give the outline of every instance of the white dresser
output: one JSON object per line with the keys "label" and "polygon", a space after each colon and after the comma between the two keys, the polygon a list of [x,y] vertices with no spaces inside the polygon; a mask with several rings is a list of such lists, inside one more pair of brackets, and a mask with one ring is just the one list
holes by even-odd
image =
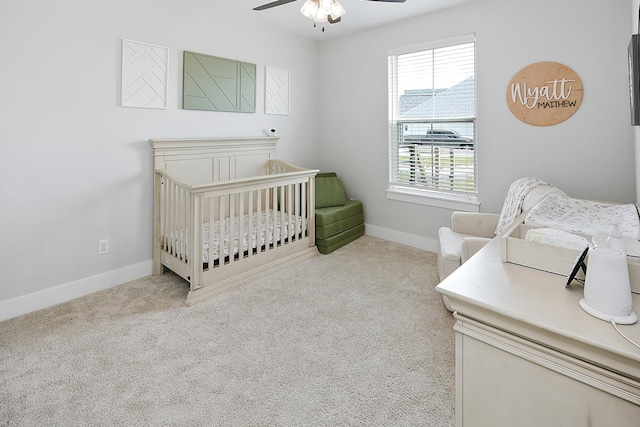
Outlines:
{"label": "white dresser", "polygon": [[[640,426],[640,351],[616,332],[612,325],[589,315],[580,308],[579,301],[584,295],[581,286],[565,287],[565,277],[501,261],[500,241],[495,239],[437,286],[437,290],[448,297],[457,320],[454,328],[456,336],[456,409],[457,427],[485,426],[490,427],[515,426],[600,426],[605,427]],[[640,343],[640,324],[618,326],[634,342]],[[633,294],[634,311],[640,315],[640,296]]]}

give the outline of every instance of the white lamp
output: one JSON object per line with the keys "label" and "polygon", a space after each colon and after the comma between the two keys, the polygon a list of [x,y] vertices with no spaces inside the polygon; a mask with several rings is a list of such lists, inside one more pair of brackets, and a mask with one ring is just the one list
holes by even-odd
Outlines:
{"label": "white lamp", "polygon": [[330,15],[333,20],[335,20],[339,18],[345,14],[346,12],[342,5],[336,0],[333,0],[332,3],[330,11]]}
{"label": "white lamp", "polygon": [[303,5],[300,11],[306,17],[310,19],[314,18],[318,10],[318,6],[319,6],[317,1],[309,0],[307,0]]}
{"label": "white lamp", "polygon": [[581,308],[593,316],[606,321],[614,321],[618,324],[632,324],[637,322],[637,316],[633,311],[627,260],[626,256],[617,250],[606,247],[595,247],[589,251],[584,289],[584,297],[580,302]]}
{"label": "white lamp", "polygon": [[332,23],[340,19],[346,12],[342,5],[336,0],[307,0],[300,10],[303,15],[308,18],[313,20],[315,26],[315,23],[324,23],[329,21],[329,16]]}

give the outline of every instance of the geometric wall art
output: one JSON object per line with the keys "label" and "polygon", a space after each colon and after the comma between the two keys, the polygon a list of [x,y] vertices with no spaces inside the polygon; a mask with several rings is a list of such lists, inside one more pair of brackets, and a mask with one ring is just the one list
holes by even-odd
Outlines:
{"label": "geometric wall art", "polygon": [[169,48],[130,40],[122,39],[122,83],[121,106],[129,107],[166,109],[168,105],[168,74]]}
{"label": "geometric wall art", "polygon": [[256,113],[256,65],[251,63],[185,51],[183,65],[183,109],[216,111]]}
{"label": "geometric wall art", "polygon": [[265,68],[265,113],[276,115],[290,115],[290,71],[273,67],[267,66]]}

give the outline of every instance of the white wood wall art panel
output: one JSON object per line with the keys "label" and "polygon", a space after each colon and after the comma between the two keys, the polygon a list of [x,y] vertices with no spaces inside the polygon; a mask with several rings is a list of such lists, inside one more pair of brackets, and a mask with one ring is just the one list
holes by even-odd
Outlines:
{"label": "white wood wall art panel", "polygon": [[168,105],[168,70],[169,48],[130,40],[123,39],[122,48],[122,94],[121,103],[123,107],[132,107],[166,109]]}
{"label": "white wood wall art panel", "polygon": [[290,115],[290,71],[273,67],[265,66],[265,114],[284,115]]}

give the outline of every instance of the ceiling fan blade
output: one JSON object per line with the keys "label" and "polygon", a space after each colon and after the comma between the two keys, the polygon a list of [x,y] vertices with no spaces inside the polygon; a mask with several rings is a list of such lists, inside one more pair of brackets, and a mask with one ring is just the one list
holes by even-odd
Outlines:
{"label": "ceiling fan blade", "polygon": [[335,20],[331,18],[331,15],[328,15],[327,18],[329,23],[332,24],[338,23],[341,22],[341,17],[339,17],[336,19]]}
{"label": "ceiling fan blade", "polygon": [[253,10],[258,11],[259,11],[287,4],[298,0],[278,0],[254,8]]}

